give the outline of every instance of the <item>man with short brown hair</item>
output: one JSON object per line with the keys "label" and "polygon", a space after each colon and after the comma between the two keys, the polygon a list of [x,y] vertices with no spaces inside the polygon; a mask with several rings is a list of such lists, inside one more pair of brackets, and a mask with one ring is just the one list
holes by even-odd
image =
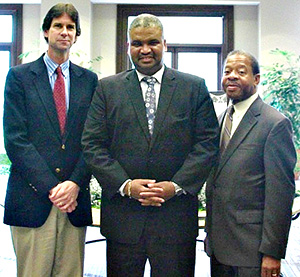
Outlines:
{"label": "man with short brown hair", "polygon": [[81,136],[86,116],[97,82],[97,75],[70,62],[69,57],[70,49],[81,33],[78,12],[72,4],[61,3],[51,7],[44,20],[43,27],[44,36],[48,44],[48,51],[36,61],[11,68],[7,76],[5,91],[4,116],[4,137],[7,154],[12,163],[5,203],[4,223],[11,226],[13,243],[17,259],[17,276],[28,277],[54,276],[67,277],[83,277],[84,250],[86,226],[92,224],[89,188],[90,174],[82,157]]}

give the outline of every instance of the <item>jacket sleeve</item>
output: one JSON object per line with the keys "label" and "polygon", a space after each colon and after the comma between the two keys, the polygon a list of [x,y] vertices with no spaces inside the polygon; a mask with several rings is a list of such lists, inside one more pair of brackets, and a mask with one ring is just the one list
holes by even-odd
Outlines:
{"label": "jacket sleeve", "polygon": [[105,95],[102,92],[102,81],[99,81],[98,86],[94,95],[91,106],[88,113],[82,138],[84,158],[91,170],[93,174],[102,186],[109,183],[109,187],[105,188],[108,197],[112,198],[118,191],[123,182],[129,178],[129,176],[117,160],[112,157],[109,150],[111,142],[108,132],[106,113]]}
{"label": "jacket sleeve", "polygon": [[214,109],[213,104],[204,81],[202,80],[199,86],[197,108],[194,117],[194,142],[191,151],[180,168],[173,177],[172,181],[179,185],[186,191],[192,194],[196,195],[199,191],[206,180],[212,167],[216,162],[219,149],[219,127],[217,118]]}
{"label": "jacket sleeve", "polygon": [[[87,176],[89,178],[91,174],[90,170],[89,170],[87,165],[84,159],[82,151],[81,153],[77,163],[69,179],[77,184],[81,187],[87,184],[88,184],[86,181]],[[94,73],[89,73],[92,74],[92,84],[93,82],[92,89],[92,95],[93,95],[95,90],[96,90],[98,79],[97,80],[97,75]]]}
{"label": "jacket sleeve", "polygon": [[269,135],[265,144],[264,156],[265,178],[265,200],[262,237],[260,247],[260,252],[267,255],[273,256],[274,258],[281,259],[285,257],[286,248],[291,221],[292,209],[295,187],[293,170],[296,162],[296,154],[292,139],[293,133],[291,125],[288,119],[284,117],[284,119],[275,124]]}

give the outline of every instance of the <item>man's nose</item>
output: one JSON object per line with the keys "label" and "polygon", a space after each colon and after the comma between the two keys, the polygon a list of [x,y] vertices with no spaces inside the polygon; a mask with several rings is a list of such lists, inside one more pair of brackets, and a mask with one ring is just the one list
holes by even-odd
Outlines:
{"label": "man's nose", "polygon": [[147,44],[143,44],[141,50],[141,52],[145,54],[145,53],[149,53],[151,51],[149,46]]}
{"label": "man's nose", "polygon": [[63,27],[62,28],[61,35],[66,36],[68,34],[67,29],[67,27],[65,26]]}
{"label": "man's nose", "polygon": [[227,78],[232,79],[236,79],[237,78],[237,74],[234,70],[232,71],[231,71],[229,75],[228,74]]}

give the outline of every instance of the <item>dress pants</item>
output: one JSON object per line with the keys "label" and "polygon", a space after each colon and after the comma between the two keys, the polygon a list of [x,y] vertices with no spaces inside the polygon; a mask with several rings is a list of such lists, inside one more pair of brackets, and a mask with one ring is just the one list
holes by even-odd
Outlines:
{"label": "dress pants", "polygon": [[150,264],[152,277],[194,277],[195,265],[195,257],[196,239],[185,243],[172,243],[165,243],[160,236],[154,235],[157,233],[150,224],[146,224],[143,234],[138,244],[121,243],[111,240],[107,240],[107,277],[143,277],[146,262],[148,258]]}
{"label": "dress pants", "polygon": [[121,244],[108,240],[107,243],[107,277],[143,277],[146,262],[148,257],[150,265],[152,277],[194,277],[195,259],[195,243],[175,244],[167,244],[160,242],[150,244],[146,246],[142,243],[134,244]]}
{"label": "dress pants", "polygon": [[42,227],[32,228],[11,226],[11,230],[14,248],[17,259],[17,277],[83,277],[84,252],[86,227],[76,227],[71,224],[66,213],[63,213],[53,205],[49,216]]}

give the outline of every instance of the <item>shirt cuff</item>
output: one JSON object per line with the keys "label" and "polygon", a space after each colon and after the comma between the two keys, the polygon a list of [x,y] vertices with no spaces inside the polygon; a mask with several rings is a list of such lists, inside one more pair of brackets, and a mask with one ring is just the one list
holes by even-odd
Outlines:
{"label": "shirt cuff", "polygon": [[177,184],[173,182],[171,183],[174,185],[175,191],[175,195],[179,196],[179,195],[183,194],[187,194],[185,190],[184,190]]}
{"label": "shirt cuff", "polygon": [[133,181],[131,179],[127,179],[121,186],[119,189],[119,192],[121,196],[125,197],[126,196],[124,192],[124,189],[126,185],[129,181]]}

